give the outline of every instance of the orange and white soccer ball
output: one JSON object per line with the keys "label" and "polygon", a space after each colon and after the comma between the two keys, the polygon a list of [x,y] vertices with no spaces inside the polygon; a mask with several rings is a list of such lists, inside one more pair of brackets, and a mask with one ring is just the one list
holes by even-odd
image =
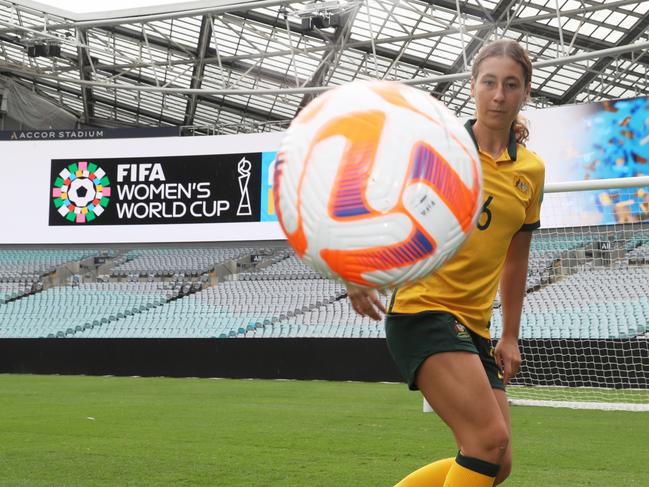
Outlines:
{"label": "orange and white soccer ball", "polygon": [[358,81],[328,91],[306,106],[292,122],[281,144],[275,169],[274,194],[278,218],[291,246],[306,263],[324,275],[366,287],[391,287],[418,280],[435,270],[458,250],[474,227],[481,207],[482,174],[478,155],[470,136],[456,117],[440,102],[423,91],[396,82]]}

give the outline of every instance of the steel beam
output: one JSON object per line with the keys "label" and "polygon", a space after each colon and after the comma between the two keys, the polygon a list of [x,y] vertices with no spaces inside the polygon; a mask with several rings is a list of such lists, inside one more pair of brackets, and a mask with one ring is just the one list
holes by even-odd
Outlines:
{"label": "steel beam", "polygon": [[[92,66],[87,47],[87,34],[85,29],[77,29],[77,36],[82,45],[77,47],[77,54],[79,73],[80,79],[84,81],[92,81],[91,70]],[[82,119],[85,123],[89,123],[90,119],[94,117],[94,100],[91,86],[87,85],[83,85],[81,88],[81,92],[83,104],[83,111]]]}
{"label": "steel beam", "polygon": [[[388,48],[382,47],[381,44],[386,43],[386,39],[378,39],[374,41],[374,47],[371,41],[362,41],[356,40],[350,37],[345,44],[346,49],[352,49],[372,55],[376,52],[376,55],[389,59],[393,59],[398,53]],[[403,55],[400,60],[407,64],[445,74],[449,66],[443,64],[410,55]],[[282,27],[282,23],[274,17],[252,11],[243,13],[242,17],[273,27]],[[316,31],[310,31],[302,28],[301,24],[291,22],[290,27],[291,31],[302,35],[320,40],[326,40],[328,36]],[[318,52],[330,49],[326,46],[321,48],[315,48]],[[401,41],[407,41],[409,36],[405,36]],[[300,48],[300,52],[307,52],[309,49],[304,50]]]}
{"label": "steel beam", "polygon": [[[575,98],[584,88],[613,62],[616,56],[607,56],[599,59],[580,77],[570,89],[568,89],[560,99],[561,104],[572,102]],[[631,29],[619,39],[618,45],[621,46],[631,44],[637,40],[642,34],[646,32],[649,24],[649,11],[641,17]],[[641,55],[646,57],[646,49]],[[635,62],[638,62],[638,57],[636,56]]]}
{"label": "steel beam", "polygon": [[[100,95],[95,94],[94,99],[96,103],[100,103],[112,107],[121,109],[135,115],[142,115],[173,125],[178,125],[179,121],[159,114],[124,103],[106,98]],[[67,93],[78,97],[80,94],[74,90],[50,81],[44,80],[36,75],[25,74],[14,75],[23,80],[29,81],[33,83],[34,88],[37,92],[40,85],[50,88],[57,91]],[[43,93],[43,95],[51,99],[50,95]]]}
{"label": "steel beam", "polygon": [[[513,18],[509,20],[496,19],[490,27],[507,27],[507,29],[524,35],[528,34],[560,44],[560,37],[557,29],[538,21],[556,19],[556,12],[528,17]],[[614,10],[623,6],[638,4],[639,0],[626,0],[612,1],[608,1],[588,7],[561,12],[561,17],[579,18],[589,13],[605,10]],[[573,47],[585,51],[601,50],[613,47],[617,44],[615,44],[591,37],[577,34],[575,32],[563,29],[563,33],[566,38],[574,38]],[[484,18],[484,11],[479,7],[461,3],[460,8],[461,12],[478,18]],[[454,11],[456,10],[455,0],[421,0],[431,5]],[[624,59],[631,60],[631,54],[621,54]]]}
{"label": "steel beam", "polygon": [[[190,84],[190,88],[200,88],[202,83],[205,66],[204,60],[208,50],[212,33],[211,20],[210,16],[206,15],[202,18],[196,53],[197,51],[197,57],[195,61]],[[183,125],[191,125],[194,119],[197,105],[197,94],[188,95],[186,110]]]}
{"label": "steel beam", "polygon": [[[188,93],[195,96],[198,104],[198,102],[204,103],[220,110],[224,108],[230,112],[249,117],[257,120],[268,121],[281,121],[285,118],[274,116],[270,113],[254,108],[234,102],[227,98],[202,93],[200,88]],[[130,73],[125,73],[116,71],[111,74],[117,75],[121,77],[152,88],[156,88],[155,80],[150,78],[139,75],[134,75]],[[169,85],[169,89],[183,90],[182,88],[176,87]]]}
{"label": "steel beam", "polygon": [[[468,60],[472,59],[475,54],[494,31],[493,25],[489,25],[475,32],[473,39],[467,45],[464,50],[464,54],[460,55],[450,67],[447,72],[452,73],[458,72],[465,69],[464,62],[465,58]],[[501,0],[496,6],[493,11],[489,13],[489,20],[492,22],[500,21],[505,14],[509,13],[514,5],[519,0]],[[444,83],[440,83],[431,91],[436,95],[441,97],[451,85],[448,81]]]}
{"label": "steel beam", "polygon": [[[557,14],[543,14],[530,17],[510,19],[506,22],[494,22],[491,27],[507,28],[523,33],[527,32],[558,42],[558,36],[555,29],[535,22],[554,18]],[[396,43],[419,39],[429,39],[460,32],[460,28],[451,28],[433,32],[429,32],[413,35],[381,38],[374,41],[377,47],[385,43]],[[638,3],[638,0],[617,0],[598,5],[562,12],[562,16],[569,17],[582,16],[587,13],[607,9],[613,9]],[[280,51],[260,54],[254,54],[223,57],[223,63],[261,58],[267,58],[290,55],[290,51]],[[582,41],[578,35],[573,46],[589,50],[594,48],[601,49],[611,47],[611,44],[591,38]],[[366,53],[371,53],[371,41],[349,41],[345,47],[357,49]],[[455,4],[454,0],[424,0],[431,5],[454,10]],[[474,16],[483,16],[483,9],[465,4],[461,4],[461,11]],[[252,12],[242,14],[267,24],[274,22],[275,18]],[[329,46],[318,46],[299,50],[303,53],[312,53],[326,51]],[[397,54],[393,50],[387,49],[377,51],[377,54],[392,58]],[[446,73],[448,66],[443,65],[433,66],[423,66],[437,72]],[[415,57],[409,58],[405,56],[404,61],[416,65],[421,65],[422,59]],[[464,32],[476,31],[485,28],[483,24],[478,26],[466,26]],[[12,29],[1,29],[0,33],[26,30],[16,26]],[[271,75],[277,76],[276,72],[271,71],[260,75],[272,80]],[[212,58],[209,52],[205,64],[216,63],[216,59]],[[132,33],[126,28],[121,33],[129,37],[133,37]],[[61,27],[57,25],[47,25],[50,32]],[[119,30],[119,28],[108,27],[103,30]],[[630,56],[623,54],[622,58],[630,60]],[[182,64],[176,60],[173,64]],[[323,36],[313,35],[319,39]],[[566,31],[566,36],[572,34]],[[246,69],[234,67],[232,69]]]}
{"label": "steel beam", "polygon": [[[58,80],[82,85],[89,84],[93,86],[117,90],[122,89],[128,91],[158,92],[172,94],[186,94],[197,93],[199,96],[209,94],[220,96],[235,95],[282,95],[309,93],[318,93],[326,91],[332,87],[309,87],[261,89],[220,89],[204,88],[197,90],[192,90],[188,88],[172,87],[158,87],[153,84],[145,86],[95,82],[85,82],[80,80],[63,78]],[[639,51],[645,51],[649,49],[649,40],[628,45],[618,46],[600,51],[590,52],[533,62],[535,68],[564,65],[605,56],[616,56],[623,53]],[[470,72],[450,74],[401,81],[404,83],[412,85],[421,85],[466,79],[470,78]],[[24,70],[14,66],[0,65],[0,72],[26,74]],[[58,79],[58,77],[38,72],[39,77]],[[138,80],[142,79],[131,75],[131,79]],[[115,75],[126,76],[118,71]],[[537,96],[547,96],[541,92]]]}
{"label": "steel beam", "polygon": [[[279,117],[267,112],[234,102],[226,98],[206,94],[200,89],[196,89],[191,94],[195,94],[198,102],[204,103],[217,109],[225,109],[229,112],[248,117],[256,120],[267,121],[284,121],[286,117]],[[161,89],[169,94],[184,94],[186,89],[175,87],[171,85],[168,89],[157,87],[154,79],[139,75],[119,71],[115,71],[110,74],[132,81],[140,86],[140,91],[148,91],[147,88],[156,89]],[[0,66],[0,73],[4,72],[48,86],[61,86],[58,84],[61,80],[70,83],[74,83],[76,79],[65,79],[48,81],[48,78],[39,73],[33,72],[28,72],[12,67],[4,66]],[[85,82],[81,81],[82,88],[87,85],[92,86],[96,86],[97,82]],[[80,93],[72,90],[64,90],[62,85],[61,90],[80,96]],[[93,91],[93,98],[99,102],[98,90]],[[175,125],[181,125],[182,120],[171,119]],[[102,103],[112,103],[106,98],[102,97]],[[150,111],[146,116],[152,116]],[[159,114],[153,118],[160,118]],[[116,107],[119,104],[114,103]]]}
{"label": "steel beam", "polygon": [[[318,86],[322,85],[333,66],[337,63],[345,44],[349,39],[354,21],[361,5],[359,5],[341,19],[341,25],[336,28],[330,40],[332,45],[329,50],[324,53],[320,64],[310,79],[304,86]],[[296,115],[312,100],[319,95],[315,94],[305,93],[296,111]]]}
{"label": "steel beam", "polygon": [[[220,60],[223,66],[234,71],[249,72],[275,82],[281,85],[292,83],[282,74],[265,68],[259,67],[237,60],[230,60],[226,57],[221,57]],[[101,29],[101,30],[140,42],[144,42],[143,36],[138,32],[119,26],[113,26]],[[178,55],[188,55],[183,50],[166,40],[158,37],[148,35],[148,40],[151,45],[163,48]],[[196,58],[184,61],[169,63],[165,62],[155,63],[138,63],[133,67],[146,67],[154,64],[164,66],[172,64],[186,64],[195,63],[200,57],[200,52],[194,48],[187,47],[186,49]],[[216,49],[209,47],[209,41],[202,59],[202,64],[217,64]],[[104,64],[96,65],[96,69],[110,69],[110,66]],[[119,65],[118,68],[123,68],[128,67],[128,65]],[[303,84],[307,80],[300,80]]]}

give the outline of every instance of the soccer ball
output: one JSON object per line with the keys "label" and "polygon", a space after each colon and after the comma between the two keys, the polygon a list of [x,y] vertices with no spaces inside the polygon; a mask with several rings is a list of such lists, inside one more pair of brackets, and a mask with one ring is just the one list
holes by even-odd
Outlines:
{"label": "soccer ball", "polygon": [[71,183],[67,198],[78,207],[86,207],[95,197],[96,193],[93,181],[87,178],[76,178]]}
{"label": "soccer ball", "polygon": [[292,122],[280,146],[275,172],[274,195],[279,222],[290,244],[303,261],[327,277],[366,287],[385,288],[418,280],[435,270],[457,251],[474,227],[481,205],[482,173],[478,155],[470,136],[455,116],[443,104],[424,92],[399,83],[379,81],[358,81],[328,91],[306,106]]}

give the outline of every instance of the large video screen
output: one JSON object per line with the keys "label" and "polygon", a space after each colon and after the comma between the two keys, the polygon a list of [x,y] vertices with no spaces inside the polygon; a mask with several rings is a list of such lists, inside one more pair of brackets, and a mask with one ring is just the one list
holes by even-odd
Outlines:
{"label": "large video screen", "polygon": [[0,232],[0,244],[69,243],[137,243],[270,240],[284,239],[272,205],[272,166],[282,134],[254,134],[231,136],[179,137],[161,137],[130,139],[15,141],[0,142],[3,159],[3,190],[0,194],[0,226],[11,231]]}
{"label": "large video screen", "polygon": [[[164,137],[87,140],[35,140],[19,139],[0,142],[3,159],[3,190],[0,194],[0,225],[9,231],[0,232],[0,244],[131,243],[284,240],[273,206],[273,175],[274,161],[283,133],[226,136]],[[649,155],[649,98],[641,98],[532,110],[524,112],[530,123],[529,148],[538,153],[546,162],[546,183],[647,175]],[[649,220],[649,188],[546,194],[541,218],[543,227],[562,227],[636,222]]]}
{"label": "large video screen", "polygon": [[[600,179],[621,178],[649,175],[649,97],[534,110],[526,113],[530,123],[530,140],[528,146],[544,158],[546,165],[546,183]],[[543,207],[542,222],[543,227],[556,227],[629,223],[649,220],[649,187],[626,189],[611,189],[583,192],[546,194]]]}

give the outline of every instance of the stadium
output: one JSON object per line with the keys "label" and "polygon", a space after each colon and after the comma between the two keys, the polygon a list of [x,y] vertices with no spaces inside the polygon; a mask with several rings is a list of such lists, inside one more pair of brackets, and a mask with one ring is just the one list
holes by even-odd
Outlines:
{"label": "stadium", "polygon": [[[436,415],[422,413],[421,395],[408,392],[387,348],[384,324],[353,312],[344,282],[323,276],[302,260],[279,227],[276,203],[278,150],[292,121],[324,92],[355,81],[397,81],[434,96],[463,122],[477,112],[471,89],[471,61],[483,45],[498,39],[514,39],[528,51],[534,68],[530,97],[522,111],[530,130],[529,148],[546,160],[541,226],[532,237],[519,342],[523,363],[508,387],[514,437],[514,471],[505,486],[649,486],[645,449],[649,435],[649,82],[649,2],[636,0],[219,0],[110,2],[0,0],[0,146],[3,160],[0,253],[0,486],[208,485],[213,486],[386,486],[455,448],[454,438]],[[495,296],[490,332],[496,344],[503,330],[501,294]],[[516,180],[517,189],[527,192],[526,181]]]}

